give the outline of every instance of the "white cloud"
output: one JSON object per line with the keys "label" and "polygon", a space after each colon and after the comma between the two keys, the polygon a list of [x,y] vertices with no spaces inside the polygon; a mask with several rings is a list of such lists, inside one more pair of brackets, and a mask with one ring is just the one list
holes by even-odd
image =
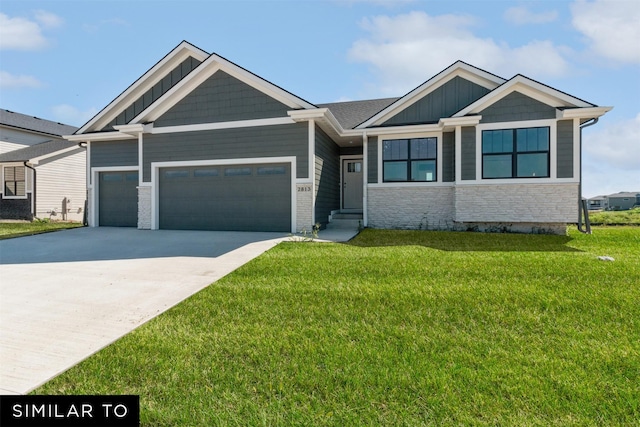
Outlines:
{"label": "white cloud", "polygon": [[48,28],[56,28],[62,26],[63,22],[62,18],[61,18],[54,14],[43,10],[37,10],[35,13],[35,18],[43,27]]}
{"label": "white cloud", "polygon": [[628,0],[600,0],[592,1],[578,0],[570,6],[573,16],[572,25],[585,36],[592,51],[601,56],[617,61],[631,63],[640,63],[640,2]]}
{"label": "white cloud", "polygon": [[617,169],[632,170],[640,170],[640,112],[636,117],[632,119],[609,123],[600,129],[596,129],[592,132],[588,132],[584,137],[584,148],[586,153],[597,159],[599,163],[613,167]]}
{"label": "white cloud", "polygon": [[48,29],[57,27],[62,25],[62,19],[51,13],[40,10],[35,13],[35,21],[20,17],[11,18],[5,14],[0,13],[0,49],[29,50],[36,50],[47,46],[48,42],[42,33],[42,29]]}
{"label": "white cloud", "polygon": [[60,104],[52,107],[52,113],[55,120],[69,125],[80,126],[85,123],[98,113],[98,108],[92,107],[84,111],[83,111],[73,106],[66,104]]}
{"label": "white cloud", "polygon": [[31,88],[37,88],[43,85],[38,79],[32,76],[24,75],[14,75],[10,73],[4,71],[0,71],[0,87],[6,89]]}
{"label": "white cloud", "polygon": [[507,78],[519,73],[527,74],[533,77],[546,76],[560,76],[565,74],[569,67],[563,56],[564,47],[558,47],[551,42],[534,40],[527,44],[511,48],[506,42],[475,36],[471,30],[476,22],[473,17],[465,15],[451,15],[431,16],[423,12],[413,12],[393,17],[385,16],[364,19],[360,25],[370,35],[353,43],[348,53],[351,60],[370,64],[379,74],[381,82],[378,91],[384,94],[395,95],[401,94],[411,89],[458,60],[462,60],[471,64]]}
{"label": "white cloud", "polygon": [[596,195],[613,193],[621,191],[640,191],[640,112],[635,118],[608,123],[600,129],[597,124],[592,132],[589,128],[583,130],[583,150],[584,154],[583,181],[583,194],[591,197]]}
{"label": "white cloud", "polygon": [[534,13],[524,6],[518,6],[516,7],[512,7],[506,10],[504,16],[505,20],[516,25],[533,24],[541,24],[555,21],[558,17],[557,11],[553,11],[538,13]]}

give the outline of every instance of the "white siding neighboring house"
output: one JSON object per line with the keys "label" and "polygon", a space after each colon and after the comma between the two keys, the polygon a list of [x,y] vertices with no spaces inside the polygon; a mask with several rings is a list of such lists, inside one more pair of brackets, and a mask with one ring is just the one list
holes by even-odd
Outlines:
{"label": "white siding neighboring house", "polygon": [[0,219],[18,219],[49,218],[53,220],[64,220],[83,221],[86,195],[86,149],[75,143],[64,140],[61,135],[74,133],[77,128],[62,124],[0,109],[0,180],[2,184],[0,191]]}

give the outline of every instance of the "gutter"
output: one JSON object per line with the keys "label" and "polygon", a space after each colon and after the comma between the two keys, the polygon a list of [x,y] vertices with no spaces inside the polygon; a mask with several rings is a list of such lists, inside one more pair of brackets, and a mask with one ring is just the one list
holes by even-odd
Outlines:
{"label": "gutter", "polygon": [[[37,177],[36,169],[28,164],[28,161],[24,161],[23,163],[25,167],[31,169],[33,172],[33,185],[32,192],[33,212],[33,218],[37,219],[36,199]],[[26,191],[26,184],[25,186],[25,193]]]}
{"label": "gutter", "polygon": [[[587,234],[591,234],[591,227],[589,219],[587,204],[585,199],[583,199],[582,192],[582,129],[596,124],[600,119],[597,117],[591,119],[580,126],[580,157],[579,195],[578,206],[579,211],[578,220],[578,230],[583,233]],[[585,218],[585,230],[582,226],[582,221],[583,213]]]}

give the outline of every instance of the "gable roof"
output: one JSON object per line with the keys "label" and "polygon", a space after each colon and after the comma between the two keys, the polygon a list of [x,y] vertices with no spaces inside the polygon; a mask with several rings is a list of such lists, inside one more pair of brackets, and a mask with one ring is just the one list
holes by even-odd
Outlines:
{"label": "gable roof", "polygon": [[176,84],[127,122],[127,124],[147,123],[155,120],[167,111],[218,70],[222,70],[234,77],[276,99],[293,109],[317,108],[314,105],[226,59],[216,54],[209,54],[184,40],[175,48],[75,133],[80,134],[99,131],[167,75],[171,69],[190,56],[202,62]]}
{"label": "gable roof", "polygon": [[110,103],[79,129],[75,134],[80,134],[101,129],[109,123],[123,111],[165,77],[176,66],[189,57],[193,57],[199,61],[204,61],[210,54],[197,47],[183,40],[178,46],[171,51],[119,95]]}
{"label": "gable roof", "polygon": [[156,120],[215,73],[220,70],[275,99],[293,109],[316,109],[315,105],[297,96],[230,61],[216,54],[211,54],[207,59],[182,80],[163,95],[154,103],[134,118],[130,123],[143,123],[152,122]]}
{"label": "gable roof", "polygon": [[3,109],[0,109],[0,125],[7,126],[23,130],[49,135],[60,136],[73,133],[77,128],[72,126],[27,115]]}
{"label": "gable roof", "polygon": [[366,100],[341,102],[318,104],[318,108],[328,108],[333,114],[337,120],[344,129],[352,129],[365,120],[388,106],[400,98],[389,98]]}
{"label": "gable roof", "polygon": [[361,129],[382,124],[383,122],[397,114],[456,77],[461,77],[485,88],[489,90],[493,90],[505,82],[506,80],[498,76],[476,67],[462,61],[458,61],[453,64],[431,78],[376,114],[359,124],[354,128]]}
{"label": "gable roof", "polygon": [[561,109],[598,107],[596,105],[583,100],[556,89],[520,74],[518,74],[481,98],[454,114],[453,117],[461,117],[470,114],[476,114],[508,95],[516,91],[551,106]]}
{"label": "gable roof", "polygon": [[37,159],[45,158],[78,148],[78,143],[64,140],[52,140],[5,153],[0,155],[0,163],[13,162],[31,162]]}

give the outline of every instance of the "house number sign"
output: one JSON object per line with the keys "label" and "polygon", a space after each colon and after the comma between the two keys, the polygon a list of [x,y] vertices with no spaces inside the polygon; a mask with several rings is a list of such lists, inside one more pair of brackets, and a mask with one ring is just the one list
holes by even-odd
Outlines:
{"label": "house number sign", "polygon": [[297,187],[297,191],[300,192],[310,192],[311,190],[311,186],[309,185],[307,186],[303,186]]}

